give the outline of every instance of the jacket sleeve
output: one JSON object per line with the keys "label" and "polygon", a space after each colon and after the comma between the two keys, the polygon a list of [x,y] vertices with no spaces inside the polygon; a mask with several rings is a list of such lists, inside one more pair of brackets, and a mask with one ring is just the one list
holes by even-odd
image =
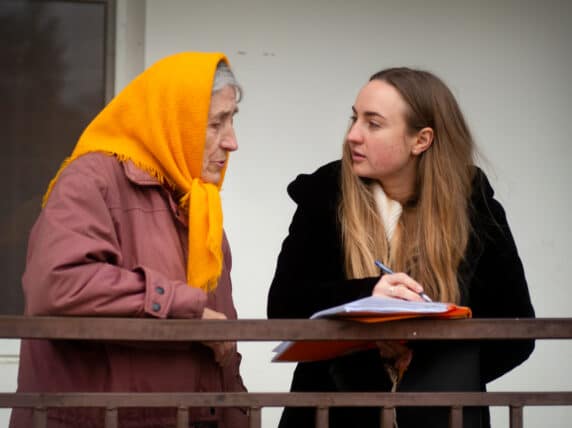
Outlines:
{"label": "jacket sleeve", "polygon": [[300,176],[289,187],[289,193],[299,205],[290,224],[288,235],[283,242],[281,251],[278,258],[274,277],[269,291],[267,312],[269,318],[307,318],[319,310],[371,295],[374,286],[379,278],[368,278],[347,280],[344,272],[339,233],[337,223],[337,192],[329,190],[338,188],[331,178],[320,180],[313,176]]}
{"label": "jacket sleeve", "polygon": [[[479,218],[477,222],[477,239],[483,250],[478,260],[470,293],[471,306],[475,317],[486,318],[531,318],[535,316],[529,293],[522,263],[509,227],[504,209],[498,201],[491,197],[486,200],[486,206],[479,207]],[[506,373],[526,360],[534,348],[534,340],[511,340],[507,341],[484,341],[481,348],[481,375],[485,383],[489,382]]]}
{"label": "jacket sleeve", "polygon": [[131,270],[122,267],[123,256],[111,213],[105,199],[108,185],[104,174],[82,174],[72,164],[63,171],[51,193],[48,201],[32,230],[29,240],[26,267],[23,277],[23,285],[26,301],[26,313],[30,315],[68,315],[91,316],[201,318],[207,295],[201,290],[189,287],[183,281],[174,281],[147,266],[138,266]]}

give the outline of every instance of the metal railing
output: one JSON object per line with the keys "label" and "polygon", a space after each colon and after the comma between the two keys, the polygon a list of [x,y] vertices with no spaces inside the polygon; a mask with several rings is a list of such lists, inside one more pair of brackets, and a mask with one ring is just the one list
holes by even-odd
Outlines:
{"label": "metal railing", "polygon": [[[66,339],[72,340],[197,341],[218,340],[254,341],[299,340],[373,340],[404,339],[409,340],[572,339],[572,318],[435,320],[404,320],[387,323],[365,324],[332,320],[251,320],[225,321],[133,319],[128,318],[30,317],[0,316],[0,338]],[[261,409],[265,407],[316,407],[316,428],[328,427],[328,408],[341,406],[380,407],[380,424],[383,428],[392,427],[395,407],[405,406],[441,406],[450,408],[450,428],[462,428],[462,407],[473,406],[509,406],[510,428],[523,428],[523,408],[527,406],[572,406],[572,391],[533,392],[361,393],[113,393],[64,393],[44,394],[22,393],[0,393],[0,408],[26,407],[34,409],[34,428],[47,427],[47,408],[96,407],[105,409],[105,428],[118,428],[118,409],[124,407],[171,407],[177,409],[177,428],[189,427],[189,407],[240,407],[250,409],[250,428],[261,428]]]}

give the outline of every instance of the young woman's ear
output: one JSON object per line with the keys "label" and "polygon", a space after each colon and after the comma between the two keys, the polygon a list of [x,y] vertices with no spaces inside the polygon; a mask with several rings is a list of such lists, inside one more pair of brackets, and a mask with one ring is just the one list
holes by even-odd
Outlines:
{"label": "young woman's ear", "polygon": [[434,138],[434,133],[433,129],[429,127],[426,127],[417,132],[415,143],[412,148],[412,154],[417,156],[426,151],[432,145]]}

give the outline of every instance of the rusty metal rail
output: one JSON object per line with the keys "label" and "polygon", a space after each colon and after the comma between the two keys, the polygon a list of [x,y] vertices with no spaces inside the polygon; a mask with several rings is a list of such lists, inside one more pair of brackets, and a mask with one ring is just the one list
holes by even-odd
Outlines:
{"label": "rusty metal rail", "polygon": [[[44,317],[22,317],[0,316],[0,338],[17,338],[91,340],[199,341],[212,340],[262,341],[291,340],[370,340],[393,339],[422,340],[443,340],[572,339],[572,318],[437,320],[408,320],[367,325],[345,321],[323,320],[243,320],[236,321],[166,320],[119,318]],[[441,406],[450,408],[450,428],[462,428],[462,408],[468,406],[509,406],[510,428],[523,428],[523,406],[572,406],[572,391],[547,392],[432,393],[164,393],[76,393],[46,394],[0,393],[0,408],[26,407],[34,409],[34,428],[45,428],[47,424],[47,409],[57,407],[96,407],[105,409],[105,428],[118,428],[118,407],[176,407],[178,428],[189,428],[188,409],[194,407],[242,407],[250,409],[250,428],[261,428],[261,409],[265,407],[316,407],[316,428],[327,428],[329,407],[348,406],[380,407],[380,426],[384,428],[393,426],[393,408],[405,406]]]}
{"label": "rusty metal rail", "polygon": [[98,340],[177,341],[230,340],[241,341],[312,340],[403,339],[412,340],[505,339],[572,339],[572,318],[512,319],[423,320],[404,320],[387,323],[362,324],[348,321],[330,320],[211,320],[193,320],[73,317],[38,317],[0,316],[0,338],[32,338]]}

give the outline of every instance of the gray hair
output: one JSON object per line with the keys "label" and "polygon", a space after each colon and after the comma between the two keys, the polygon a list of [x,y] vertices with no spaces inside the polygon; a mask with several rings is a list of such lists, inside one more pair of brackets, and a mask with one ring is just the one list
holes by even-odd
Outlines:
{"label": "gray hair", "polygon": [[218,64],[215,72],[212,90],[212,94],[222,89],[226,86],[230,86],[234,88],[237,96],[237,101],[241,101],[243,93],[242,88],[236,79],[232,71],[229,67],[224,61],[220,61]]}

